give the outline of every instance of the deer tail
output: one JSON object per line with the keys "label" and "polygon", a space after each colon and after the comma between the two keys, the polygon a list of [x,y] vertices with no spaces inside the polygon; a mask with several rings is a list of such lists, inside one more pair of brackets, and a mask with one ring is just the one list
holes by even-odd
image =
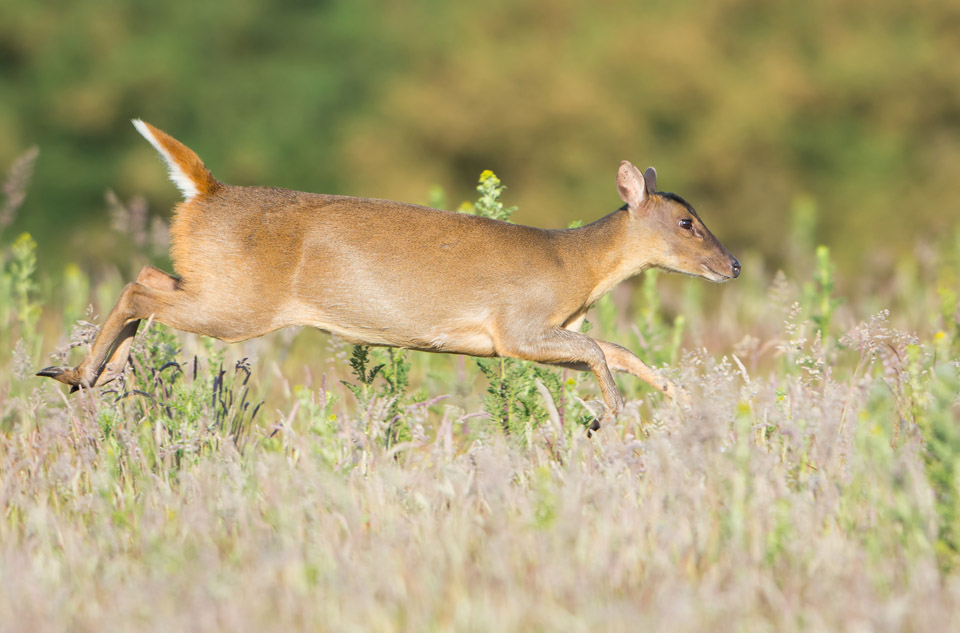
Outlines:
{"label": "deer tail", "polygon": [[139,119],[134,119],[132,123],[140,134],[158,151],[167,165],[170,177],[173,182],[181,191],[187,202],[197,196],[205,197],[213,194],[222,186],[205,166],[197,154],[176,139],[157,128]]}

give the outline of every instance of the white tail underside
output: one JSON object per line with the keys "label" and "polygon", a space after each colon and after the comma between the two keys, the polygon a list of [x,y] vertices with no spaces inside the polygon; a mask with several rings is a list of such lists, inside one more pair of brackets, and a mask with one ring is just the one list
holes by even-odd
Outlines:
{"label": "white tail underside", "polygon": [[159,153],[168,167],[169,175],[172,181],[181,191],[184,196],[185,200],[189,201],[199,193],[194,181],[184,172],[180,168],[173,160],[169,153],[159,144],[153,134],[142,120],[135,119],[131,121],[137,130]]}

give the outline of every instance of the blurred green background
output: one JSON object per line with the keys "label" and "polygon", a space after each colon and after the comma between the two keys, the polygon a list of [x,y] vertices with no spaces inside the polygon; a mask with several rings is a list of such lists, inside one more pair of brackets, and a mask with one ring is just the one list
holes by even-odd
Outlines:
{"label": "blurred green background", "polygon": [[166,217],[178,195],[153,151],[127,122],[138,116],[166,130],[196,150],[219,179],[232,184],[268,184],[312,191],[426,202],[431,185],[443,186],[450,207],[473,197],[479,171],[492,168],[509,187],[505,202],[521,206],[516,221],[561,228],[573,219],[592,220],[620,205],[614,185],[617,163],[624,158],[659,170],[661,188],[684,195],[733,252],[758,251],[774,266],[787,254],[791,223],[816,208],[815,241],[831,245],[841,273],[854,276],[867,267],[881,276],[920,244],[954,228],[960,204],[960,4],[954,0],[777,2],[746,0],[652,2],[540,0],[453,3],[434,0],[324,2],[241,0],[202,3],[95,0],[80,2],[4,2],[0,10],[0,173],[33,144],[41,149],[26,202],[7,234],[30,230],[39,243],[42,268],[111,259],[98,232],[110,222],[104,192],[112,188],[122,200],[143,192],[152,214]]}

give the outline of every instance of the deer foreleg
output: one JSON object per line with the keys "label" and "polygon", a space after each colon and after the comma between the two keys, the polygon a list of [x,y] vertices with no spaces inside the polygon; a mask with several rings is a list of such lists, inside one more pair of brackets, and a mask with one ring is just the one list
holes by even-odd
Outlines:
{"label": "deer foreleg", "polygon": [[559,328],[521,338],[498,341],[497,350],[499,355],[519,358],[546,364],[565,366],[592,371],[598,382],[604,402],[604,414],[592,423],[591,429],[596,430],[602,425],[613,421],[623,408],[623,400],[615,383],[603,351],[596,340],[581,333]]}
{"label": "deer foreleg", "polygon": [[668,397],[686,406],[690,404],[689,394],[683,388],[679,387],[656,370],[650,367],[629,350],[619,345],[601,340],[596,340],[597,344],[603,351],[609,366],[612,371],[629,373],[644,381]]}

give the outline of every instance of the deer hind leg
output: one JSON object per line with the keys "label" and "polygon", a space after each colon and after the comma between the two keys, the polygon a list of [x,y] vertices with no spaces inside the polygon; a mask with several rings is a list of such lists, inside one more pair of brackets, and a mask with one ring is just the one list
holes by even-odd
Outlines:
{"label": "deer hind leg", "polygon": [[591,371],[597,379],[604,402],[605,410],[602,416],[593,422],[590,429],[597,430],[603,424],[612,422],[623,408],[623,400],[615,383],[603,351],[595,340],[581,333],[557,328],[521,339],[499,340],[497,346],[498,355],[518,358],[546,364],[556,365]]}
{"label": "deer hind leg", "polygon": [[690,405],[689,396],[685,389],[679,387],[660,373],[646,364],[630,351],[619,345],[596,339],[597,344],[603,351],[608,364],[612,371],[629,373],[649,384],[669,398],[686,406]]}
{"label": "deer hind leg", "polygon": [[149,265],[140,271],[136,281],[125,287],[116,305],[106,319],[89,355],[75,368],[49,367],[38,372],[38,376],[48,376],[76,388],[98,386],[106,383],[120,375],[128,359],[132,343],[141,319],[153,316],[158,322],[189,331],[200,331],[196,298],[179,289],[179,279]]}
{"label": "deer hind leg", "polygon": [[[125,324],[113,346],[113,350],[92,386],[100,386],[110,382],[121,375],[129,359],[130,351],[142,319],[137,319]],[[138,274],[136,281],[154,290],[169,292],[177,291],[179,286],[179,279],[152,266],[145,266]]]}

